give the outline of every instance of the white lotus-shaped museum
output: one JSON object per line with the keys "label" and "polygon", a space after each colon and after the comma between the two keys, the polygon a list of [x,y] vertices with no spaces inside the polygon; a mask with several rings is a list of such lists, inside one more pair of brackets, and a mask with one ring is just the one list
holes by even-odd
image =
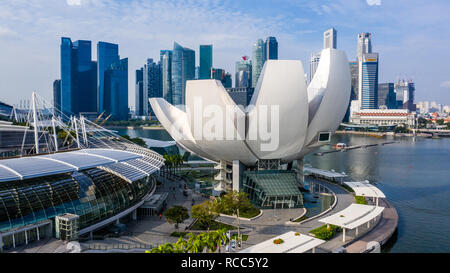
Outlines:
{"label": "white lotus-shaped museum", "polygon": [[[175,107],[162,98],[154,98],[148,99],[158,120],[178,144],[187,150],[209,160],[231,162],[238,160],[246,166],[254,166],[260,159],[279,159],[281,163],[287,163],[300,158],[327,141],[337,128],[344,117],[349,102],[351,87],[351,80],[348,61],[344,52],[336,49],[324,49],[321,53],[320,62],[311,83],[307,87],[303,66],[300,60],[269,60],[265,62],[252,98],[248,107],[237,109],[233,114],[227,113],[226,108],[236,108],[236,105],[220,82],[216,80],[199,80],[187,81],[186,88],[185,107]],[[275,150],[263,146],[270,141],[258,131],[261,126],[265,128],[278,128]],[[210,104],[222,110],[224,114],[219,118],[213,119],[207,109]],[[216,137],[198,137],[200,130],[206,127],[213,130]],[[271,107],[278,110],[274,112],[278,118],[274,119],[269,116]],[[235,138],[229,139],[230,127]],[[199,110],[198,103],[204,107]],[[265,105],[267,111],[263,110]]]}

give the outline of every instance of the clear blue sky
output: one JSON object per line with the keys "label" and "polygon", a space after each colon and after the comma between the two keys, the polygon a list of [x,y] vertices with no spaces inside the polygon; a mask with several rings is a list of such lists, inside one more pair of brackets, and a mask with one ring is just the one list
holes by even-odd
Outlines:
{"label": "clear blue sky", "polygon": [[332,0],[232,1],[198,0],[177,1],[159,0],[21,0],[10,1],[0,0],[0,100],[13,104],[24,98],[28,99],[33,89],[50,100],[52,96],[52,81],[60,77],[59,56],[60,36],[69,36],[74,41],[80,39],[93,41],[93,56],[96,60],[96,43],[100,40],[119,44],[120,56],[129,58],[129,103],[134,106],[134,70],[142,66],[148,57],[159,59],[159,49],[172,49],[174,40],[196,51],[198,64],[198,49],[200,44],[214,44],[214,66],[234,73],[235,62],[243,55],[251,55],[252,44],[256,39],[276,35],[279,45],[279,59],[301,59],[306,72],[309,68],[308,62],[310,53],[322,49],[322,32],[332,26],[338,30],[338,48],[346,51],[349,60],[355,59],[357,34],[361,32],[372,32],[373,51],[380,53],[380,82],[393,82],[400,78],[411,78],[416,84],[416,101],[428,100],[450,105],[450,1],[444,0]]}

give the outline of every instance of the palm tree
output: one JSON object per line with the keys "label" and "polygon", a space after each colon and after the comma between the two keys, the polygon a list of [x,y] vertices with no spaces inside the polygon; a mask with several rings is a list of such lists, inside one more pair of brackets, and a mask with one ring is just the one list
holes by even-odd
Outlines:
{"label": "palm tree", "polygon": [[187,248],[188,252],[193,253],[202,253],[205,247],[205,243],[204,238],[201,237],[203,236],[192,234],[194,233],[190,233],[188,234],[189,238],[187,241]]}
{"label": "palm tree", "polygon": [[222,240],[226,246],[227,243],[228,245],[229,239],[226,234],[227,231],[224,227],[223,229],[219,229],[215,231],[214,231],[216,242],[217,247],[218,245],[219,254],[220,252],[220,244]]}

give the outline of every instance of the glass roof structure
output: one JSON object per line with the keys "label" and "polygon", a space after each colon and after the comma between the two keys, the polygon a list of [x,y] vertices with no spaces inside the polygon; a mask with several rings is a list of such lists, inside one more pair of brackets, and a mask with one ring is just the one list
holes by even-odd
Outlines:
{"label": "glass roof structure", "polygon": [[126,161],[142,158],[142,155],[121,150],[105,149],[85,149],[75,151],[26,157],[0,160],[0,182],[26,179],[76,171],[113,164]]}

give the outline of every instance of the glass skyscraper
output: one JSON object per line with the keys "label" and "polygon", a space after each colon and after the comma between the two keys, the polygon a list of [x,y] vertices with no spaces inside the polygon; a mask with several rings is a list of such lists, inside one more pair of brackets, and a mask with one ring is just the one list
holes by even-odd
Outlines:
{"label": "glass skyscraper", "polygon": [[68,116],[82,112],[97,112],[97,63],[92,61],[91,46],[91,41],[79,40],[72,43],[70,38],[62,37],[61,40],[61,92],[59,98],[54,98],[54,102],[64,114]]}
{"label": "glass skyscraper", "polygon": [[172,50],[161,50],[160,53],[161,74],[162,88],[162,97],[170,103],[172,104],[172,54]]}
{"label": "glass skyscraper", "polygon": [[143,93],[144,101],[144,115],[149,115],[150,113],[153,117],[154,114],[148,101],[148,98],[158,97],[162,97],[161,76],[161,65],[153,61],[153,59],[149,58],[144,66],[143,71],[143,85],[144,95]]}
{"label": "glass skyscraper", "polygon": [[359,99],[361,102],[361,109],[378,109],[378,63],[379,59],[378,57],[378,53],[368,53],[363,55],[359,62],[359,76],[360,80],[359,93]]}
{"label": "glass skyscraper", "polygon": [[111,118],[115,120],[128,120],[128,57],[111,64],[105,71],[104,74],[104,102],[103,100],[104,109],[107,113],[111,114]]}
{"label": "glass skyscraper", "polygon": [[188,48],[184,48],[180,45],[174,41],[174,45],[172,59],[172,101],[174,105],[185,105],[185,96],[186,80],[195,80],[195,51]]}
{"label": "glass skyscraper", "polygon": [[213,66],[213,46],[211,45],[200,45],[199,51],[200,53],[199,61],[200,59],[200,65],[198,79],[210,79],[211,77],[211,69]]}
{"label": "glass skyscraper", "polygon": [[257,84],[259,77],[265,61],[265,57],[264,52],[265,44],[263,40],[262,39],[258,39],[253,46],[252,59],[252,87],[255,88]]}
{"label": "glass skyscraper", "polygon": [[274,59],[278,59],[278,45],[277,41],[275,37],[267,37],[266,42],[265,40],[264,56],[265,60]]}
{"label": "glass skyscraper", "polygon": [[143,116],[144,114],[143,109],[144,104],[143,79],[143,68],[139,68],[141,69],[136,70],[136,74],[135,91],[135,115],[138,116]]}
{"label": "glass skyscraper", "polygon": [[248,88],[252,86],[252,62],[248,56],[243,56],[241,61],[236,62],[235,86],[237,88],[242,87],[246,87]]}
{"label": "glass skyscraper", "polygon": [[396,109],[396,94],[394,88],[394,83],[381,83],[379,84],[378,85],[378,107],[386,106],[387,109]]}
{"label": "glass skyscraper", "polygon": [[57,115],[58,112],[61,111],[61,81],[62,80],[58,79],[53,82],[53,105],[55,109],[56,112],[53,114]]}
{"label": "glass skyscraper", "polygon": [[116,44],[104,42],[98,42],[97,47],[97,55],[98,61],[97,77],[98,81],[97,86],[98,86],[97,99],[97,109],[99,113],[105,110],[104,98],[105,96],[104,92],[105,80],[104,82],[105,76],[105,71],[110,68],[111,64],[119,62],[120,58],[118,52],[118,45]]}

